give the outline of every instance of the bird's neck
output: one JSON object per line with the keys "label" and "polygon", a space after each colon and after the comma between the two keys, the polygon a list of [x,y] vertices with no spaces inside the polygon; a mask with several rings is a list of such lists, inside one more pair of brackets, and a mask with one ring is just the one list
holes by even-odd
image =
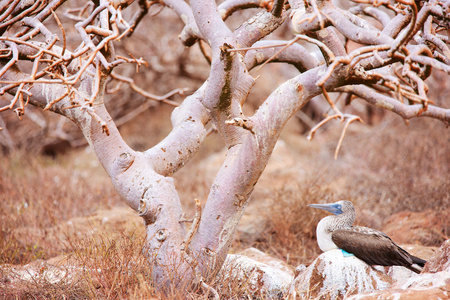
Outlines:
{"label": "bird's neck", "polygon": [[347,217],[349,216],[339,215],[332,215],[324,218],[319,222],[318,227],[321,227],[322,230],[330,233],[335,230],[351,227],[353,223],[354,219]]}
{"label": "bird's neck", "polygon": [[326,217],[326,218],[330,218],[328,222],[329,222],[329,226],[331,226],[335,229],[334,230],[346,228],[350,227],[353,225],[355,218],[353,215],[345,214],[341,214],[339,215],[334,215]]}

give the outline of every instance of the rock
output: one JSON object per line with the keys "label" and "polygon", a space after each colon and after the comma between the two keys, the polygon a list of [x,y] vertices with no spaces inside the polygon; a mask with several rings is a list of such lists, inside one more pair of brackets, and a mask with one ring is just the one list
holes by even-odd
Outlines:
{"label": "rock", "polygon": [[434,273],[442,271],[449,271],[450,273],[450,239],[447,239],[436,252],[429,260],[425,266],[423,272]]}
{"label": "rock", "polygon": [[294,273],[293,268],[286,264],[284,261],[271,256],[255,248],[251,247],[239,253],[240,255],[244,255],[258,262],[266,264],[283,272],[288,274],[290,275],[292,281],[293,277]]}
{"label": "rock", "polygon": [[142,218],[134,211],[131,208],[123,206],[124,207],[114,207],[108,210],[99,210],[90,216],[82,217],[75,217],[65,222],[59,224],[50,228],[25,227],[16,229],[16,236],[19,241],[25,245],[31,237],[37,243],[41,243],[45,245],[45,240],[51,240],[55,242],[51,246],[58,251],[65,251],[66,245],[67,237],[85,238],[92,237],[97,239],[103,236],[109,237],[113,240],[120,237],[125,232],[131,232],[135,231],[137,235],[145,235],[145,227]]}
{"label": "rock", "polygon": [[56,284],[66,279],[68,274],[63,268],[60,268],[50,265],[43,261],[34,261],[34,262],[23,266],[3,265],[0,267],[2,275],[2,282],[12,285],[16,283],[21,281],[36,282],[44,282],[52,284]]}
{"label": "rock", "polygon": [[394,283],[395,284],[400,282],[404,282],[405,278],[409,278],[418,276],[416,275],[418,274],[408,269],[401,266],[381,267],[383,266],[374,266],[374,268],[381,271],[391,277]]}
{"label": "rock", "polygon": [[448,217],[450,211],[446,210],[442,211],[433,211],[430,210],[422,212],[414,212],[406,211],[394,214],[388,220],[382,230],[385,233],[394,241],[399,244],[417,243],[427,246],[440,246],[445,239],[445,233],[450,231],[450,224],[448,221]]}
{"label": "rock", "polygon": [[81,237],[85,237],[94,234],[102,234],[115,235],[115,231],[141,230],[143,234],[145,228],[142,220],[135,211],[128,207],[115,207],[108,210],[99,210],[92,215],[87,217],[75,217],[64,223],[48,230],[56,235],[63,235],[72,234]]}
{"label": "rock", "polygon": [[[220,293],[223,296],[232,293],[233,285],[235,290],[247,291],[249,297],[260,297],[264,299],[283,299],[287,294],[294,273],[292,269],[282,261],[258,250],[254,248],[249,248],[238,254],[230,254],[228,255],[223,267],[216,278],[222,286]],[[230,291],[226,291],[226,286],[231,286]]]}
{"label": "rock", "polygon": [[396,284],[391,288],[387,290],[353,296],[347,299],[360,300],[373,300],[382,299],[411,300],[434,299],[449,299],[450,293],[450,271],[443,271],[436,273],[424,273],[414,276]]}
{"label": "rock", "polygon": [[297,266],[295,270],[294,276],[296,277],[305,271],[308,268],[305,265],[301,264],[302,265]]}
{"label": "rock", "polygon": [[346,299],[351,300],[375,300],[384,299],[407,300],[425,300],[423,299],[432,300],[437,300],[448,299],[450,294],[448,287],[450,283],[448,283],[446,288],[442,289],[438,288],[418,290],[414,289],[406,290],[402,290],[390,289],[390,290],[361,295],[357,295],[346,298]]}
{"label": "rock", "polygon": [[236,236],[235,240],[242,243],[249,245],[256,241],[264,232],[268,225],[267,217],[263,215],[259,208],[253,207],[255,208],[245,212],[244,213],[240,221],[236,231]]}
{"label": "rock", "polygon": [[314,299],[318,298],[331,299],[342,299],[347,296],[371,291],[388,289],[392,283],[392,279],[384,273],[369,266],[354,256],[344,257],[341,251],[337,249],[328,251],[322,254],[310,265],[295,278],[290,288],[290,299]]}
{"label": "rock", "polygon": [[42,260],[37,260],[22,266],[5,264],[0,266],[0,290],[17,290],[32,285],[40,284],[41,285],[69,285],[82,279],[83,272],[84,268],[70,262],[67,256],[59,256],[46,261]]}

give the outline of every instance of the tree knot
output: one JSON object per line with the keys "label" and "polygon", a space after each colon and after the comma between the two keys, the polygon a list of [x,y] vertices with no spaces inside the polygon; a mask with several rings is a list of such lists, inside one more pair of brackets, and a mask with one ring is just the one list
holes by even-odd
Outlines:
{"label": "tree knot", "polygon": [[161,229],[156,232],[155,238],[160,242],[164,242],[166,239],[168,235],[167,230],[165,229]]}
{"label": "tree knot", "polygon": [[116,158],[114,162],[114,166],[115,174],[117,175],[124,172],[128,170],[134,162],[135,158],[136,157],[128,152],[123,152],[117,157]]}
{"label": "tree knot", "polygon": [[221,54],[220,52],[220,57],[222,61],[228,61],[232,59],[234,57],[235,53],[234,51],[227,51],[234,48],[234,47],[227,43],[224,43],[220,48]]}
{"label": "tree knot", "polygon": [[140,201],[140,203],[138,211],[139,216],[143,218],[146,226],[149,225],[154,224],[156,221],[163,208],[162,204],[155,205],[157,204],[153,204],[147,200],[142,198]]}

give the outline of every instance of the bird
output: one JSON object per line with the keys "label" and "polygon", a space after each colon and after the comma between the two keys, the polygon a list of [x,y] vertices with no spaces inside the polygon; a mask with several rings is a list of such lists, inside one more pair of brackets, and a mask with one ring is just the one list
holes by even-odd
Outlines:
{"label": "bird", "polygon": [[334,214],[325,217],[318,223],[316,231],[317,241],[320,249],[324,252],[334,249],[339,249],[343,252],[344,256],[349,256],[353,255],[369,265],[392,266],[402,266],[416,273],[420,273],[427,261],[410,254],[399,246],[388,236],[382,232],[371,228],[359,226],[352,226],[355,220],[356,214],[353,202],[342,200],[335,203],[323,204],[308,204],[309,207],[325,210]]}

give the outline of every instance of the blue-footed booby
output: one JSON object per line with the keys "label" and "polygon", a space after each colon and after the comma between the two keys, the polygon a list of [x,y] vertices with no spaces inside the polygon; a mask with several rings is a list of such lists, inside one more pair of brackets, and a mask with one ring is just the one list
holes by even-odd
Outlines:
{"label": "blue-footed booby", "polygon": [[410,254],[395,243],[384,233],[370,228],[358,226],[352,226],[356,216],[355,209],[352,202],[343,200],[338,202],[329,204],[311,204],[307,206],[325,210],[335,214],[323,218],[317,225],[316,234],[319,247],[324,252],[334,249],[342,249],[345,257],[352,254],[369,265],[392,266],[402,266],[417,273],[420,273],[426,261]]}

